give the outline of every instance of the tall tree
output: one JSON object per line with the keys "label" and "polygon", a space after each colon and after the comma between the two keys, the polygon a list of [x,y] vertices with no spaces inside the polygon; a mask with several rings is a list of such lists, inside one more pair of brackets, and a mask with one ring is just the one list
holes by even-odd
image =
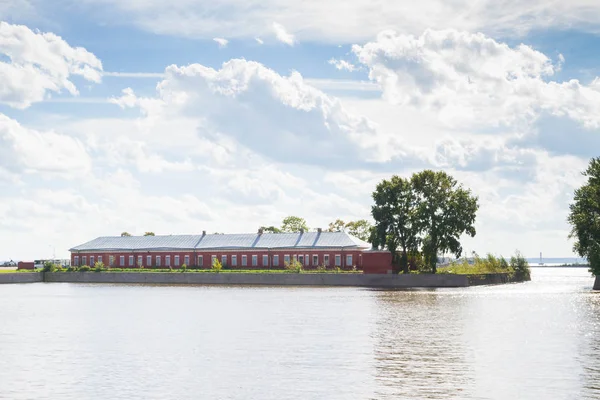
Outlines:
{"label": "tall tree", "polygon": [[282,222],[281,231],[284,232],[298,232],[302,231],[306,232],[308,231],[308,227],[306,222],[303,218],[295,216],[289,216],[284,218]]}
{"label": "tall tree", "polygon": [[574,250],[582,257],[586,257],[590,265],[590,272],[597,276],[600,275],[600,157],[591,160],[586,170],[582,173],[587,178],[587,182],[581,187],[575,191],[573,203],[570,206],[570,213],[568,217],[568,221],[572,227],[569,237],[575,239]]}
{"label": "tall tree", "polygon": [[121,235],[121,237],[128,237],[132,236],[131,234],[125,231],[126,232],[122,232]]}
{"label": "tall tree", "polygon": [[394,175],[390,180],[384,180],[378,184],[372,195],[375,203],[372,209],[372,215],[376,223],[371,237],[371,241],[375,248],[386,247],[392,254],[394,273],[398,264],[398,248],[402,251],[400,265],[404,273],[409,273],[408,253],[418,249],[419,241],[419,232],[420,226],[417,219],[417,198],[409,180]]}
{"label": "tall tree", "polygon": [[280,231],[282,230],[274,226],[264,227],[266,226],[262,226],[258,229],[260,229],[264,232],[278,233],[282,232]]}
{"label": "tall tree", "polygon": [[329,223],[328,231],[331,232],[338,232],[345,231],[347,225],[344,221],[340,219],[336,219],[336,221]]}
{"label": "tall tree", "polygon": [[155,236],[155,233],[153,232],[146,232],[145,231],[144,236]]}
{"label": "tall tree", "polygon": [[441,252],[442,254],[451,253],[460,258],[462,247],[459,240],[461,235],[465,233],[472,237],[476,234],[474,224],[478,207],[478,198],[472,195],[470,190],[464,189],[454,178],[442,171],[435,172],[430,170],[426,170],[412,175],[411,183],[417,198],[417,217],[421,232],[428,236],[428,242],[424,249],[431,271],[436,274],[437,255]]}
{"label": "tall tree", "polygon": [[364,241],[369,241],[373,227],[370,222],[364,219],[360,219],[362,220],[352,221],[347,223],[346,226],[348,233]]}

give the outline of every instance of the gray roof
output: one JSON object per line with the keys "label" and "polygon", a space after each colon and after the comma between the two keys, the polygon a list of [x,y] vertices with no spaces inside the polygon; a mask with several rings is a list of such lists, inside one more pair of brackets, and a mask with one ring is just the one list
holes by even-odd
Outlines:
{"label": "gray roof", "polygon": [[221,234],[191,235],[147,236],[124,236],[100,237],[70,249],[70,251],[123,251],[146,250],[187,250],[196,249],[200,250],[219,249],[265,249],[288,248],[305,248],[309,249],[328,248],[346,248],[367,249],[372,248],[370,244],[344,232],[307,232],[303,233],[274,233],[252,234]]}

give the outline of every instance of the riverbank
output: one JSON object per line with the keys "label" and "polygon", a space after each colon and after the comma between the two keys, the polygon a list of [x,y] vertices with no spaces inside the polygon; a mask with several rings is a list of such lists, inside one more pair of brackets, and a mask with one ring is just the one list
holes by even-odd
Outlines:
{"label": "riverbank", "polygon": [[402,274],[398,275],[347,273],[247,273],[188,273],[154,272],[150,273],[130,272],[34,272],[26,273],[0,274],[0,283],[31,283],[36,282],[91,283],[157,284],[235,285],[297,286],[333,286],[387,288],[446,288],[501,284],[517,282],[515,278],[505,274],[463,275],[445,274]]}

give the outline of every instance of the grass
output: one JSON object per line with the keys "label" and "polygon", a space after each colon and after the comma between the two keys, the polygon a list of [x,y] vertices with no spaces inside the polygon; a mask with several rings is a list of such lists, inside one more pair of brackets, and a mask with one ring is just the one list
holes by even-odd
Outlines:
{"label": "grass", "polygon": [[40,271],[30,270],[25,270],[7,269],[0,269],[0,273],[27,273],[38,272]]}
{"label": "grass", "polygon": [[503,257],[496,257],[490,254],[483,258],[475,255],[472,265],[465,259],[458,260],[445,267],[438,268],[438,272],[442,273],[468,275],[490,274],[499,273],[506,273],[511,276],[518,275],[529,278],[530,274],[529,266],[526,260],[518,252],[508,261]]}

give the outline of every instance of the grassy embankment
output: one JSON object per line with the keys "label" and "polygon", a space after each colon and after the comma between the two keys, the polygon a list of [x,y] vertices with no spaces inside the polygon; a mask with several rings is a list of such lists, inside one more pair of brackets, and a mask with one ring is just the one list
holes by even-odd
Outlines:
{"label": "grassy embankment", "polygon": [[513,277],[518,277],[524,280],[530,280],[530,269],[528,261],[518,252],[508,260],[503,257],[496,257],[490,253],[484,258],[475,256],[472,264],[468,263],[466,259],[461,259],[453,262],[447,266],[438,268],[438,273],[459,274],[473,275],[484,274],[506,273]]}

